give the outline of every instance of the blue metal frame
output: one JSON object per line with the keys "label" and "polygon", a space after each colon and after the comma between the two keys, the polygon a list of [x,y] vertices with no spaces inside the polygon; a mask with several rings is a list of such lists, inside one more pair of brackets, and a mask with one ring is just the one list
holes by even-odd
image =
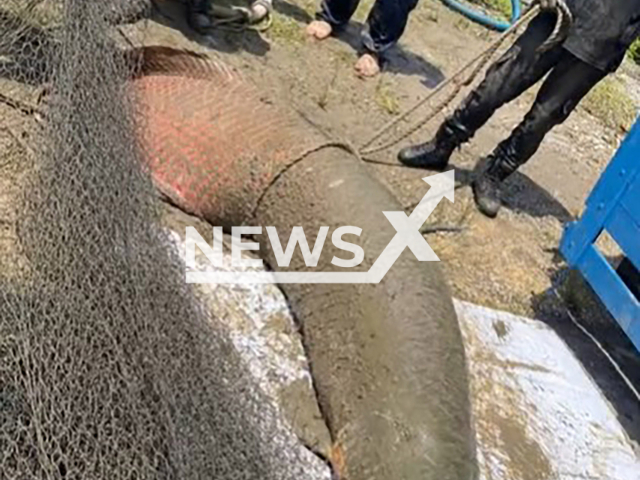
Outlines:
{"label": "blue metal frame", "polygon": [[636,269],[640,270],[640,120],[638,120],[624,141],[592,191],[581,219],[567,226],[561,244],[560,250],[570,267],[579,270],[640,352],[640,302],[633,294],[599,251],[594,244],[602,232],[606,231],[618,244]]}

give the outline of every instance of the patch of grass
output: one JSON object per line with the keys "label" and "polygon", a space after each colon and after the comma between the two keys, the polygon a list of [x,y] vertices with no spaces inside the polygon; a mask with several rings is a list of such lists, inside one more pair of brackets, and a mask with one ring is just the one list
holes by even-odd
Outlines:
{"label": "patch of grass", "polygon": [[364,22],[368,16],[375,0],[361,0],[355,13],[353,18],[358,21]]}
{"label": "patch of grass", "polygon": [[342,67],[341,63],[342,55],[338,55],[334,57],[334,65],[332,77],[323,90],[318,98],[317,103],[319,107],[325,110],[328,105],[330,95],[333,89],[337,79],[339,73]]}
{"label": "patch of grass", "polygon": [[302,8],[309,16],[314,17],[316,12],[320,9],[320,3],[313,0],[297,0],[294,4]]}
{"label": "patch of grass", "polygon": [[570,311],[577,315],[582,319],[589,319],[589,322],[604,324],[610,322],[610,317],[605,308],[588,284],[577,271],[571,271],[564,282],[558,288],[560,294]]}
{"label": "patch of grass", "polygon": [[507,20],[511,18],[512,11],[512,7],[511,0],[477,0],[473,3],[479,3],[491,10],[497,13],[501,17]]}
{"label": "patch of grass", "polygon": [[602,121],[608,126],[617,130],[629,131],[636,117],[636,113],[632,99],[628,94],[623,83],[614,77],[605,78],[605,79],[596,86],[584,100],[582,105],[585,110]]}
{"label": "patch of grass", "polygon": [[336,65],[348,66],[352,66],[355,61],[357,57],[355,55],[353,51],[345,49],[341,49],[333,53],[333,58]]}
{"label": "patch of grass", "polygon": [[374,98],[376,103],[382,110],[391,115],[396,115],[400,113],[400,105],[397,97],[388,84],[382,79],[376,85],[375,97]]}
{"label": "patch of grass", "polygon": [[306,35],[303,26],[290,17],[274,12],[271,27],[267,30],[266,35],[270,38],[277,41],[291,45],[300,44],[305,41]]}
{"label": "patch of grass", "polygon": [[630,58],[637,63],[640,64],[640,39],[638,39],[632,44],[627,53]]}

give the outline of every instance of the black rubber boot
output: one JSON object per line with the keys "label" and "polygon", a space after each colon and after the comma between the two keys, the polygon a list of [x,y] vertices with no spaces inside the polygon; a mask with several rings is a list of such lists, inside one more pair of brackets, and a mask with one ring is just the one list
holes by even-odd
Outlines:
{"label": "black rubber boot", "polygon": [[472,185],[475,201],[480,211],[488,217],[492,218],[496,217],[501,207],[500,192],[501,183],[516,170],[503,157],[499,155],[500,148],[488,158],[489,165],[487,169],[475,179]]}
{"label": "black rubber boot", "polygon": [[496,217],[501,207],[501,201],[499,195],[500,190],[499,189],[500,181],[485,173],[482,173],[474,182],[472,186],[473,187],[474,197],[478,208],[485,216],[492,218]]}
{"label": "black rubber boot", "polygon": [[407,147],[401,150],[398,155],[398,160],[405,165],[416,168],[423,168],[433,170],[443,170],[447,167],[450,157],[455,149],[468,140],[469,136],[466,130],[463,126],[452,119],[447,119],[439,129],[435,137],[430,142]]}
{"label": "black rubber boot", "polygon": [[214,27],[209,13],[211,0],[190,0],[188,6],[188,22],[191,28],[201,34],[206,34]]}

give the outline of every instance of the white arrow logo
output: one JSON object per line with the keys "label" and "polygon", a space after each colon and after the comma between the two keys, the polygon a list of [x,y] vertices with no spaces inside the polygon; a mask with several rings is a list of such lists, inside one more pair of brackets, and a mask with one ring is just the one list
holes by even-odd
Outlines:
{"label": "white arrow logo", "polygon": [[186,279],[188,283],[262,284],[282,283],[294,283],[379,284],[405,249],[409,248],[420,262],[439,261],[438,257],[420,232],[420,228],[444,198],[454,202],[455,179],[453,170],[442,173],[422,179],[431,187],[411,214],[395,211],[383,213],[396,230],[396,234],[372,266],[368,272],[304,272],[210,271],[205,272],[193,271],[187,272]]}
{"label": "white arrow logo", "polygon": [[422,179],[432,187],[408,217],[404,212],[384,212],[384,214],[397,231],[394,237],[368,272],[370,283],[379,283],[384,277],[403,251],[408,247],[419,261],[439,261],[439,259],[419,230],[441,201],[445,197],[454,203],[455,180],[454,169],[453,170]]}

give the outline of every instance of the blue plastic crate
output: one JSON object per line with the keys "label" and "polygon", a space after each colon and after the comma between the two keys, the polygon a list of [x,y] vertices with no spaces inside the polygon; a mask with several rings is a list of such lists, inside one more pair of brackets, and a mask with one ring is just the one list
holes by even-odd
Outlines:
{"label": "blue plastic crate", "polygon": [[560,250],[570,267],[580,271],[615,319],[631,339],[636,348],[640,351],[640,302],[594,244],[604,230],[615,240],[635,269],[640,270],[640,120],[638,120],[616,153],[594,188],[586,203],[586,208],[580,220],[567,225],[561,244]]}

